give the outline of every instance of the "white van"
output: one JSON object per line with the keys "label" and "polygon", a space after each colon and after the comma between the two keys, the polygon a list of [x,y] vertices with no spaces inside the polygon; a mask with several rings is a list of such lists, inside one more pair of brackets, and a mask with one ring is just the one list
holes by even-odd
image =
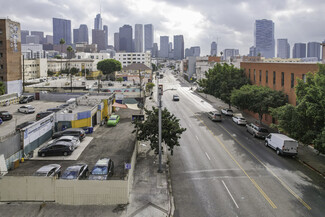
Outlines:
{"label": "white van", "polygon": [[268,146],[269,146],[275,150],[278,155],[280,154],[287,155],[297,155],[298,153],[298,142],[295,140],[285,135],[276,133],[270,133],[265,139],[265,145]]}

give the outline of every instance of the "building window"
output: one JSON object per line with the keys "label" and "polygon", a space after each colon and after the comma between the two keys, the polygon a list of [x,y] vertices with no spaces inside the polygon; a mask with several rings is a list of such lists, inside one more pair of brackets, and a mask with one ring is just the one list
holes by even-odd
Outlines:
{"label": "building window", "polygon": [[256,70],[254,68],[254,83],[256,80]]}
{"label": "building window", "polygon": [[0,57],[3,57],[3,53],[0,53]]}
{"label": "building window", "polygon": [[268,71],[266,69],[266,83],[268,83]]}
{"label": "building window", "polygon": [[306,75],[304,73],[302,76],[302,80],[303,80],[305,84],[306,81]]}
{"label": "building window", "polygon": [[1,40],[0,42],[0,46],[2,46],[3,42]]}
{"label": "building window", "polygon": [[4,68],[3,65],[0,65],[0,69],[3,69]]}
{"label": "building window", "polygon": [[3,32],[1,28],[0,30],[0,34],[1,36]]}
{"label": "building window", "polygon": [[276,83],[276,73],[277,72],[273,71],[273,85],[277,84]]}
{"label": "building window", "polygon": [[261,83],[262,79],[262,70],[259,70],[259,80]]}
{"label": "building window", "polygon": [[281,85],[283,88],[284,84],[284,72],[281,72]]}
{"label": "building window", "polygon": [[251,77],[251,70],[249,68],[249,80]]}
{"label": "building window", "polygon": [[291,73],[291,88],[295,87],[294,86],[294,73]]}

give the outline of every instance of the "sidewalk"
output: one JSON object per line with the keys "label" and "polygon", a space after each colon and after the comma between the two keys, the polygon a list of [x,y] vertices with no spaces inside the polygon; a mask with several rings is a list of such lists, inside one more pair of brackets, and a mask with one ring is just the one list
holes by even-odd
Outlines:
{"label": "sidewalk", "polygon": [[[173,205],[171,193],[171,188],[169,180],[169,170],[167,160],[168,162],[167,154],[162,154],[162,167],[163,173],[158,173],[158,157],[151,148],[149,142],[141,142],[138,147],[138,153],[136,167],[134,173],[134,179],[132,188],[130,194],[130,203],[127,207],[126,217],[162,217],[171,216],[172,209]],[[145,106],[148,110],[157,105],[155,98],[155,94],[153,94],[152,99],[147,98],[146,101]]]}
{"label": "sidewalk", "polygon": [[[325,177],[325,155],[321,154],[317,154],[317,152],[313,147],[300,144],[299,143],[297,159],[302,163],[317,172],[324,177]],[[211,104],[214,108],[218,108],[218,109],[226,107],[228,107],[229,106],[219,99],[211,95],[203,93],[200,93],[196,92],[196,93]],[[243,114],[247,120],[248,122],[252,122],[259,121],[252,117],[253,116],[248,116],[246,115],[242,112]],[[239,112],[240,112],[242,111],[240,111],[234,107],[232,107],[234,113]]]}

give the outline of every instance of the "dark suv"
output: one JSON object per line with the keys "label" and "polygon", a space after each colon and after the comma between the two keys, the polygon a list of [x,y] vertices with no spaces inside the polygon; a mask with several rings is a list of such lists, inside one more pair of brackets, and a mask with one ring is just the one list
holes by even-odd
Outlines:
{"label": "dark suv", "polygon": [[37,121],[53,113],[52,111],[44,111],[46,112],[41,112],[36,115],[36,119]]}
{"label": "dark suv", "polygon": [[34,96],[30,95],[28,96],[23,96],[19,101],[20,104],[31,102],[34,100]]}
{"label": "dark suv", "polygon": [[54,139],[58,138],[62,136],[73,136],[78,137],[81,142],[85,137],[86,135],[84,130],[80,128],[69,128],[67,129],[66,130],[57,132],[52,135],[52,139]]}
{"label": "dark suv", "polygon": [[267,136],[268,136],[269,132],[267,129],[258,124],[252,123],[246,125],[247,129],[247,132],[251,133],[253,136],[254,137],[264,138],[263,139]]}
{"label": "dark suv", "polygon": [[4,121],[11,120],[12,119],[12,115],[7,111],[0,111],[0,118]]}

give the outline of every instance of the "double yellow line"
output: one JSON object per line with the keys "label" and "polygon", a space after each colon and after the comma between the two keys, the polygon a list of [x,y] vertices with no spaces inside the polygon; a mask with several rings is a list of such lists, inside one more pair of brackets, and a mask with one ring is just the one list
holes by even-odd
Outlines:
{"label": "double yellow line", "polygon": [[[276,209],[277,208],[275,204],[273,202],[255,181],[254,179],[250,177],[247,173],[232,155],[223,143],[208,127],[198,116],[196,116],[200,121],[203,125],[205,125],[210,132],[216,139],[221,145],[223,148],[232,159],[244,173],[246,175],[256,188],[272,207],[272,208]],[[234,140],[237,143],[242,147],[249,153],[259,162],[279,181],[283,187],[287,189],[293,196],[309,210],[311,210],[311,207],[305,202],[291,189],[287,186],[285,182],[281,179],[269,168],[258,158],[250,151],[243,145],[223,127],[224,126],[219,125],[222,129],[230,135]]]}

